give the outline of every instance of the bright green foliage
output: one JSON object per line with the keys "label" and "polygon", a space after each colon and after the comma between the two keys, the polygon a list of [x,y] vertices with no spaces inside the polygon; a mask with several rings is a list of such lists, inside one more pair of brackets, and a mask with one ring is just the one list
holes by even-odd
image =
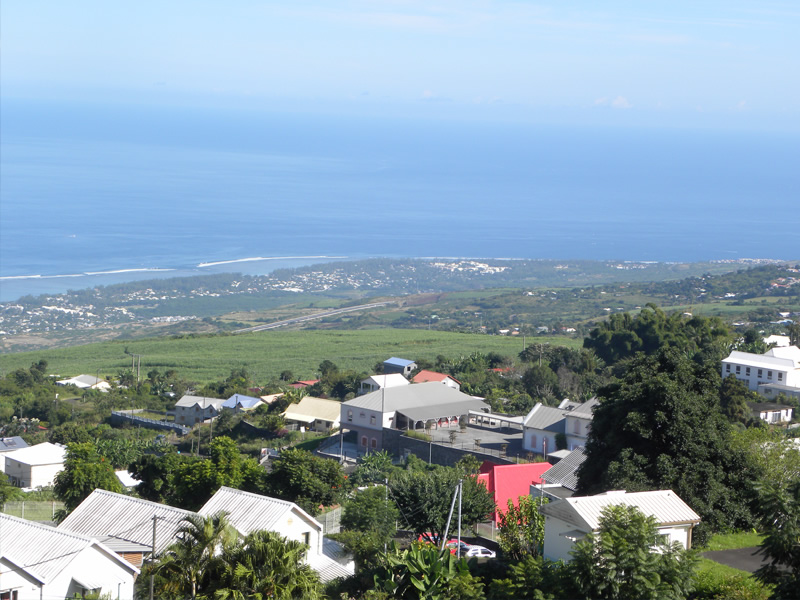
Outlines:
{"label": "bright green foliage", "polygon": [[577,598],[579,594],[576,590],[570,573],[563,562],[549,562],[542,558],[529,555],[520,561],[510,564],[506,576],[502,578],[494,578],[490,584],[488,597],[493,600],[548,600],[554,598]]}
{"label": "bright green foliage", "polygon": [[621,382],[601,390],[601,403],[595,408],[592,426],[586,446],[587,458],[579,470],[579,495],[592,494],[611,489],[638,491],[657,489],[672,489],[702,517],[703,521],[695,532],[695,541],[701,544],[709,531],[751,528],[754,523],[748,507],[754,496],[752,481],[753,464],[747,452],[731,440],[731,426],[719,410],[717,365],[707,368],[700,367],[675,350],[665,349],[651,357],[642,356],[632,361]]}
{"label": "bright green foliage", "polygon": [[598,533],[588,535],[575,545],[571,553],[573,557],[569,567],[582,596],[589,599],[683,600],[692,590],[692,578],[696,563],[696,557],[676,543],[671,546],[662,543],[657,532],[657,524],[654,517],[646,516],[635,507],[620,505],[603,509]]}
{"label": "bright green foliage", "polygon": [[[486,519],[495,509],[494,500],[484,485],[477,482],[474,477],[467,477],[458,469],[443,467],[436,467],[430,470],[399,471],[390,482],[390,497],[394,498],[407,528],[413,529],[415,534],[432,533],[440,539],[444,534],[453,493],[458,483],[459,479],[463,479],[462,509],[462,522],[464,526],[473,525]],[[454,534],[458,525],[456,511],[454,511],[449,531]]]}
{"label": "bright green foliage", "polygon": [[216,562],[212,581],[209,587],[213,590],[213,597],[219,600],[316,600],[323,597],[318,575],[304,560],[307,548],[304,544],[293,540],[288,540],[271,531],[258,531],[250,533],[241,543],[226,547]]}
{"label": "bright green foliage", "polygon": [[[416,599],[445,600],[468,597],[478,600],[484,598],[480,582],[471,577],[465,559],[458,559],[447,550],[441,551],[430,545],[413,544],[411,548],[401,551],[393,544],[391,549],[384,555],[385,565],[374,577],[375,587],[393,599],[410,600]],[[469,579],[471,583],[468,596],[463,586],[454,585],[457,579]]]}
{"label": "bright green foliage", "polygon": [[64,470],[56,475],[54,489],[56,496],[63,501],[68,512],[74,510],[94,489],[102,489],[118,493],[122,491],[122,486],[114,471],[112,464],[104,457],[99,454],[94,444],[90,442],[68,444],[64,466]]}
{"label": "bright green foliage", "polygon": [[364,532],[376,531],[379,535],[382,543],[389,540],[394,534],[396,530],[395,524],[399,514],[393,499],[388,496],[386,486],[375,486],[358,492],[345,503],[341,525],[346,528]]}
{"label": "bright green foliage", "polygon": [[769,562],[755,573],[759,579],[766,583],[775,585],[773,598],[785,599],[796,598],[800,587],[800,479],[796,479],[783,487],[778,483],[770,483],[763,487],[759,513],[766,535],[760,547],[763,554]]}
{"label": "bright green foliage", "polygon": [[395,468],[392,462],[392,458],[385,450],[377,452],[372,452],[363,456],[359,460],[355,471],[350,479],[353,484],[359,486],[366,485],[372,483],[383,483],[390,475]]}
{"label": "bright green foliage", "polygon": [[545,518],[539,511],[539,507],[549,501],[540,497],[533,497],[529,495],[518,497],[518,506],[515,506],[513,500],[509,499],[507,511],[500,513],[499,530],[499,542],[501,550],[510,558],[517,561],[523,559],[527,556],[538,556],[543,543]]}
{"label": "bright green foliage", "polygon": [[329,506],[338,503],[342,497],[346,481],[340,464],[336,461],[318,457],[305,450],[291,449],[282,452],[279,458],[273,461],[273,468],[266,480],[266,494],[294,502],[312,514],[318,514],[320,505]]}

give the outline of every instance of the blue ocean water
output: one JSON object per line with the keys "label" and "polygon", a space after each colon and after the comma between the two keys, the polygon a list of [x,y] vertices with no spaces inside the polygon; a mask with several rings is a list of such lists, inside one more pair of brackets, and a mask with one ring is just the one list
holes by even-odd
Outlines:
{"label": "blue ocean water", "polygon": [[790,134],[661,129],[606,128],[281,114],[120,107],[50,106],[4,101],[0,159],[0,301],[138,278],[229,271],[265,273],[277,268],[321,261],[319,257],[418,256],[520,258],[572,258],[680,261],[746,258],[800,258],[800,212],[798,208],[800,139]]}

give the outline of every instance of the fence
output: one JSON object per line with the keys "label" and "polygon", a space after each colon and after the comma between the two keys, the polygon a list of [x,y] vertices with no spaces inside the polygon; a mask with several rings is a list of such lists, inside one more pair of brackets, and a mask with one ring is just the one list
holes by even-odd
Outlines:
{"label": "fence", "polygon": [[323,534],[338,533],[341,531],[341,523],[342,507],[337,507],[315,517],[323,526]]}
{"label": "fence", "polygon": [[35,521],[53,521],[56,511],[65,508],[64,503],[53,501],[19,501],[17,502],[6,502],[0,506],[0,512],[25,519]]}
{"label": "fence", "polygon": [[179,435],[185,435],[190,433],[191,429],[187,427],[178,424],[136,416],[128,411],[113,411],[111,418],[112,424],[130,423],[135,426],[139,426],[152,429],[170,431],[176,432]]}

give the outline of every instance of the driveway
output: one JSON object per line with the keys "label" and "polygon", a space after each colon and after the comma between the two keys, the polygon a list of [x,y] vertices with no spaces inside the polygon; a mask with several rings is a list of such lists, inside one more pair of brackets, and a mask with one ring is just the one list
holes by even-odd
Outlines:
{"label": "driveway", "polygon": [[761,555],[756,553],[759,547],[750,547],[737,549],[702,552],[702,556],[721,564],[752,573],[764,564],[767,560]]}

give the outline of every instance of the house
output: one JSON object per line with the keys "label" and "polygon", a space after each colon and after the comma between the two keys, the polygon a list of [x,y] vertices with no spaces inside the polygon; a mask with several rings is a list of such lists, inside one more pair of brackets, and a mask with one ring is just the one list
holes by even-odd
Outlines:
{"label": "house", "polygon": [[584,446],[588,437],[592,421],[594,408],[598,405],[599,400],[596,396],[586,402],[573,407],[571,403],[567,405],[564,415],[565,419],[565,432],[567,443],[567,449],[572,450]]}
{"label": "house", "polygon": [[5,472],[12,484],[18,487],[27,488],[34,488],[52,486],[56,475],[63,470],[66,450],[63,446],[46,442],[4,454],[5,462]]}
{"label": "house", "polygon": [[342,556],[341,548],[331,540],[324,540],[322,524],[294,503],[225,487],[221,487],[199,511],[200,516],[209,516],[221,511],[225,512],[233,527],[244,537],[252,531],[265,530],[273,531],[288,539],[302,542],[309,547],[306,559],[309,565],[319,574],[322,581],[327,582],[337,578],[352,576],[355,571],[352,558],[348,557],[341,563],[334,559],[334,555]]}
{"label": "house", "polygon": [[295,389],[302,389],[311,387],[320,381],[316,379],[314,380],[299,380],[294,382],[289,386]]}
{"label": "house", "polygon": [[398,373],[406,377],[417,367],[415,361],[395,357],[391,357],[383,362],[383,370],[385,374],[389,374]]}
{"label": "house", "polygon": [[421,370],[412,378],[412,382],[415,383],[438,382],[453,388],[453,389],[460,390],[460,382],[451,376],[446,374],[425,370]]}
{"label": "house", "polygon": [[541,484],[541,477],[544,472],[551,468],[551,464],[546,462],[521,464],[507,464],[501,465],[486,461],[480,467],[477,480],[483,483],[492,494],[497,508],[493,516],[495,523],[499,523],[500,515],[508,511],[508,500],[512,501],[514,506],[519,507],[519,496],[529,496],[531,492],[531,486]]}
{"label": "house", "polygon": [[556,437],[562,434],[569,451],[585,444],[591,424],[592,412],[599,400],[594,398],[583,404],[578,403],[565,399],[556,407],[549,407],[538,402],[523,419],[523,440],[522,445],[524,450],[545,455],[556,450]]}
{"label": "house", "polygon": [[133,598],[134,581],[139,572],[138,568],[125,561],[99,541],[90,537],[62,530],[0,513],[0,597],[4,600],[38,600],[54,598],[69,598],[93,592],[116,598]]}
{"label": "house", "polygon": [[763,420],[770,424],[779,423],[791,422],[793,414],[793,408],[787,405],[772,403],[766,403],[748,402],[747,404],[751,411],[753,417]]}
{"label": "house", "polygon": [[403,430],[419,429],[428,426],[437,428],[448,427],[458,427],[460,422],[469,418],[470,411],[488,412],[489,406],[479,399],[469,396],[447,386],[435,382],[386,388],[341,403],[341,429],[356,432],[360,451],[382,449],[382,428],[391,428]]}
{"label": "house", "polygon": [[241,412],[253,410],[264,403],[261,398],[252,397],[240,394],[234,394],[229,399],[222,403],[222,408],[236,412]]}
{"label": "house", "polygon": [[[547,497],[552,501],[573,496],[578,484],[577,470],[586,459],[586,456],[583,447],[579,447],[569,453],[541,475],[543,482],[538,492]],[[532,488],[531,493],[535,493]]]}
{"label": "house", "polygon": [[747,385],[750,390],[763,394],[763,386],[776,385],[791,388],[800,388],[800,350],[796,346],[774,347],[763,354],[755,354],[744,352],[734,351],[726,358],[722,360],[721,373],[723,378],[732,375]]}
{"label": "house", "polygon": [[199,397],[191,395],[184,395],[175,405],[174,409],[175,417],[175,423],[185,425],[190,427],[214,418],[218,416],[221,411],[225,400],[216,398]]}
{"label": "house", "polygon": [[700,521],[700,517],[679,497],[671,489],[632,493],[621,491],[613,491],[593,496],[566,498],[541,506],[539,510],[545,516],[544,557],[548,559],[570,561],[573,545],[587,535],[598,531],[601,513],[606,507],[618,505],[634,506],[646,515],[652,516],[656,519],[658,532],[668,543],[679,542],[685,549],[691,549],[692,530]]}
{"label": "house", "polygon": [[162,552],[175,541],[177,533],[185,517],[194,514],[189,511],[109,491],[97,489],[90,494],[79,506],[74,509],[58,527],[60,531],[72,532],[97,539],[132,565],[140,567],[145,556],[151,555],[155,525],[155,549],[157,554]]}
{"label": "house", "polygon": [[323,432],[338,428],[340,424],[341,402],[309,396],[304,396],[299,403],[289,405],[283,415],[287,423],[295,423],[315,431]]}
{"label": "house", "polygon": [[769,335],[771,336],[764,337],[763,340],[765,344],[774,346],[779,347],[786,347],[790,346],[790,337],[785,335]]}
{"label": "house", "polygon": [[8,437],[0,438],[0,472],[4,472],[5,466],[5,455],[10,452],[29,447],[22,437],[18,436],[14,436],[12,437]]}
{"label": "house", "polygon": [[64,386],[72,385],[82,389],[110,390],[111,386],[108,382],[98,377],[83,374],[72,378],[60,380],[56,382],[57,385]]}
{"label": "house", "polygon": [[361,381],[358,394],[362,395],[376,391],[380,389],[410,385],[410,383],[402,374],[394,373],[395,374],[373,375]]}

